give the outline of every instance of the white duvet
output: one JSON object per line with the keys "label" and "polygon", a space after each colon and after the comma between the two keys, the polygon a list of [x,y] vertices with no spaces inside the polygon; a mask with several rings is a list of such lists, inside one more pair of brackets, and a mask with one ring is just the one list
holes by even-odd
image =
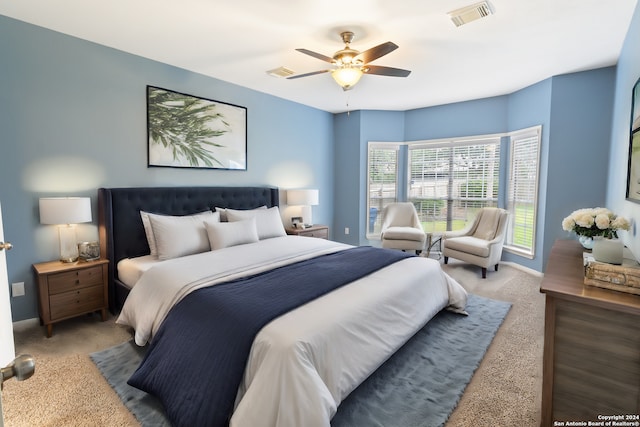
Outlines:
{"label": "white duvet", "polygon": [[[270,322],[256,336],[248,360],[243,381],[238,391],[235,410],[230,423],[230,427],[274,426],[281,427],[327,427],[342,400],[439,311],[447,307],[463,313],[467,297],[465,290],[442,270],[438,262],[426,258],[412,257],[391,265],[300,307]],[[345,249],[351,246],[320,239],[285,236],[166,261],[146,271],[130,293],[117,322],[135,328],[135,342],[142,346],[155,334],[171,307],[191,291],[316,256]]]}

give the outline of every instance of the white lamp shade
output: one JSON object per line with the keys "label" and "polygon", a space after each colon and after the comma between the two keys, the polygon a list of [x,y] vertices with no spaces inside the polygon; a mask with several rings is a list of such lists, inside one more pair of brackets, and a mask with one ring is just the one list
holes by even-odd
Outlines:
{"label": "white lamp shade", "polygon": [[297,189],[295,190],[287,190],[287,204],[294,206],[309,206],[318,205],[319,201],[319,191],[316,189]]}
{"label": "white lamp shade", "polygon": [[92,221],[90,197],[53,197],[51,198],[39,198],[40,223],[45,224],[52,224],[56,225],[63,224],[74,224],[88,222]]}

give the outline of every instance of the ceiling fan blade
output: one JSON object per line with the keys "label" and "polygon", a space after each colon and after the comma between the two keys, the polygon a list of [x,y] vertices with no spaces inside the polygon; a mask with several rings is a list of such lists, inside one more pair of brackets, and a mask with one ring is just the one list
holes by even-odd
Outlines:
{"label": "ceiling fan blade", "polygon": [[333,58],[331,58],[322,54],[308,50],[309,49],[297,48],[299,49],[295,49],[300,52],[316,58],[322,60],[326,62],[332,63],[334,62]]}
{"label": "ceiling fan blade", "polygon": [[362,60],[363,64],[367,64],[393,51],[399,47],[393,42],[389,41],[362,52],[355,57],[354,60]]}
{"label": "ceiling fan blade", "polygon": [[298,78],[310,76],[325,73],[330,71],[332,70],[325,69],[327,70],[323,70],[311,72],[303,74],[296,75],[288,77],[286,78],[289,79],[296,79]]}
{"label": "ceiling fan blade", "polygon": [[406,77],[412,72],[409,70],[401,69],[397,68],[371,65],[366,65],[368,66],[363,67],[363,71],[367,74],[398,77]]}

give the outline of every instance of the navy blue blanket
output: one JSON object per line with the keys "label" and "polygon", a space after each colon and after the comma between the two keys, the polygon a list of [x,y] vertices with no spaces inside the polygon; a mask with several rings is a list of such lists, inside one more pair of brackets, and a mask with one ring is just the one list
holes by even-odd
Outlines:
{"label": "navy blue blanket", "polygon": [[159,398],[174,426],[227,426],[231,414],[253,340],[262,327],[277,317],[335,289],[409,256],[403,252],[369,247],[356,247],[283,267],[251,277],[194,291],[186,297],[171,310],[153,340],[143,362],[127,383]]}

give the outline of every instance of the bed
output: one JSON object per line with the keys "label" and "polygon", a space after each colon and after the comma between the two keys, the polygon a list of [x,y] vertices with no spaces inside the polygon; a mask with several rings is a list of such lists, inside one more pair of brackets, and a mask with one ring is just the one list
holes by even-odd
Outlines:
{"label": "bed", "polygon": [[[119,312],[118,323],[133,326],[137,345],[149,345],[145,359],[128,383],[158,396],[174,425],[289,426],[328,426],[341,401],[440,310],[447,308],[464,313],[467,292],[444,272],[436,261],[408,255],[398,251],[351,246],[326,240],[285,235],[282,224],[264,223],[278,212],[278,189],[267,187],[169,187],[99,189],[99,225],[102,251],[109,259],[109,290],[111,311]],[[205,212],[210,250],[154,261],[140,212],[185,217]],[[229,224],[216,223],[220,218],[211,218],[210,210],[227,214]],[[133,274],[117,266],[136,261]]]}

